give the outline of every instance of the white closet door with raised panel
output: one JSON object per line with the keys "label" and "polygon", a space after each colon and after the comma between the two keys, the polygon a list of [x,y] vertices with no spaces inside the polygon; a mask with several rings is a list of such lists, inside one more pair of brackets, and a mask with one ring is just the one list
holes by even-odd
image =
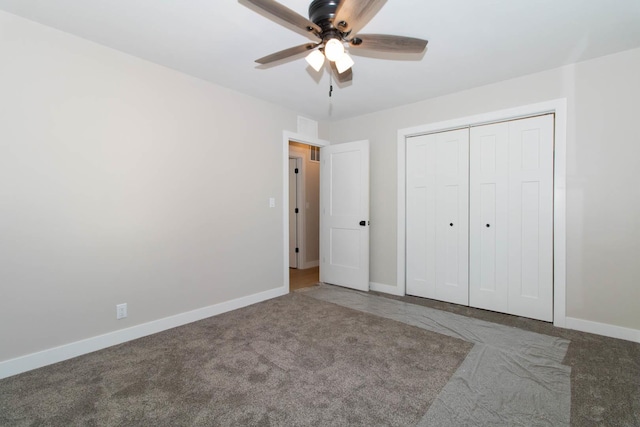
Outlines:
{"label": "white closet door with raised panel", "polygon": [[436,298],[436,241],[435,235],[436,217],[436,138],[435,134],[408,138],[406,150],[407,183],[406,234],[406,260],[407,265],[406,294],[430,298]]}
{"label": "white closet door with raised panel", "polygon": [[509,282],[508,313],[546,321],[553,321],[553,191],[554,115],[536,117],[509,122],[509,230],[508,234],[509,256]]}
{"label": "white closet door with raised panel", "polygon": [[470,138],[470,263],[469,304],[474,307],[508,313],[508,212],[509,170],[508,155],[509,123],[505,122],[471,128]]}
{"label": "white closet door with raised panel", "polygon": [[468,304],[468,223],[469,133],[468,129],[452,131],[409,138],[407,144],[407,293],[459,304]]}

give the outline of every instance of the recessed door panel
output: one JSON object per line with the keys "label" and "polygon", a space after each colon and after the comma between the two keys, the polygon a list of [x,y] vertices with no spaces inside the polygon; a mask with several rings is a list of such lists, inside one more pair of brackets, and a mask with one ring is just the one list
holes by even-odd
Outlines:
{"label": "recessed door panel", "polygon": [[358,179],[361,175],[360,169],[361,165],[359,160],[360,150],[352,150],[350,151],[338,152],[330,154],[330,175],[331,179],[330,210],[331,216],[338,217],[359,216],[361,207],[359,185],[340,185],[343,183]]}
{"label": "recessed door panel", "polygon": [[[497,268],[495,223],[496,205],[496,183],[484,183],[480,185],[480,224],[485,223],[487,228],[483,230],[481,224],[480,243],[480,270],[479,285],[481,290],[495,292],[497,288],[496,283],[496,272]],[[495,226],[491,227],[492,223]]]}
{"label": "recessed door panel", "polygon": [[540,208],[540,182],[523,182],[520,190],[522,208],[521,223],[521,255],[520,288],[519,294],[524,297],[539,298],[540,294],[540,273],[539,269],[540,261],[540,219],[541,215]]}
{"label": "recessed door panel", "polygon": [[344,229],[336,227],[330,230],[330,246],[332,249],[330,253],[330,264],[333,266],[354,269],[360,268],[360,237],[359,239],[360,230],[354,229]]}

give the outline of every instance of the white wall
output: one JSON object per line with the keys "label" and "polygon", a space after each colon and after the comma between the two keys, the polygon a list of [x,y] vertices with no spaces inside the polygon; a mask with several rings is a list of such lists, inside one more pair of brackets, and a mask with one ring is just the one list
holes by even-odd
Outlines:
{"label": "white wall", "polygon": [[[296,130],[297,114],[289,111],[28,21],[0,11],[0,224],[0,362],[8,359],[283,286],[282,213],[282,129]],[[129,318],[115,320],[115,304],[128,302]],[[270,196],[276,197],[276,209],[267,207]]]}
{"label": "white wall", "polygon": [[640,176],[640,134],[637,123],[640,112],[640,48],[573,65],[486,86],[377,113],[337,122],[331,124],[331,140],[335,143],[368,138],[371,142],[371,281],[396,286],[396,243],[397,133],[399,129],[505,109],[560,98],[568,99],[567,169],[567,316],[574,318],[639,330],[640,272]]}

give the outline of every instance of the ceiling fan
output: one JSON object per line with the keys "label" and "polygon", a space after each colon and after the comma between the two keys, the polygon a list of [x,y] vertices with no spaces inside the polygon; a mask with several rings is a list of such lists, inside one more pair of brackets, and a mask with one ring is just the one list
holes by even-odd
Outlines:
{"label": "ceiling fan", "polygon": [[424,51],[428,42],[422,39],[392,35],[378,34],[357,34],[360,30],[372,19],[387,0],[313,0],[309,7],[309,19],[305,18],[287,7],[273,0],[244,0],[267,14],[300,29],[319,41],[305,44],[283,50],[256,60],[260,64],[269,64],[309,51],[306,60],[316,71],[320,71],[326,59],[338,81],[347,82],[352,80],[352,67],[354,62],[345,50],[345,44],[351,49],[360,49],[373,51],[417,54]]}

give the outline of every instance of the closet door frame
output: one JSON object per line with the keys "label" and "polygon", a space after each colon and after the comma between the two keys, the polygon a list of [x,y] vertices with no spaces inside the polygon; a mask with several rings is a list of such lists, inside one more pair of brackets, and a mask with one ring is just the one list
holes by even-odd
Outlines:
{"label": "closet door frame", "polygon": [[566,324],[566,151],[567,103],[566,98],[562,98],[545,102],[471,116],[398,130],[397,163],[398,168],[397,233],[397,282],[396,295],[405,295],[406,291],[406,139],[413,136],[458,129],[464,127],[482,125],[498,122],[525,118],[545,114],[555,114],[555,122],[554,137],[555,141],[554,164],[554,206],[553,210],[554,232],[553,246],[554,250],[554,256],[553,325],[564,328]]}

